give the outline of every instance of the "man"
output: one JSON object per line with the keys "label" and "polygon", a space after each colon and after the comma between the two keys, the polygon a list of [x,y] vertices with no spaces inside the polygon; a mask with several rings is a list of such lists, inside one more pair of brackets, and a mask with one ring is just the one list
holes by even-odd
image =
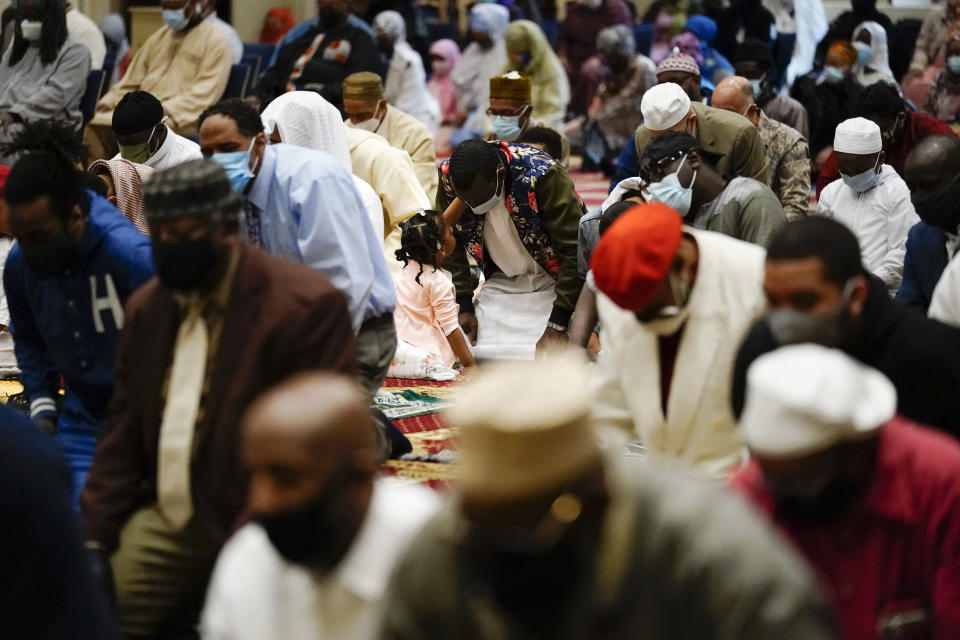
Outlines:
{"label": "man", "polygon": [[259,640],[269,638],[368,640],[377,636],[392,566],[425,522],[434,514],[440,500],[426,487],[377,481],[378,455],[375,435],[369,427],[368,397],[349,378],[327,374],[304,374],[268,392],[250,408],[242,423],[242,456],[251,476],[248,509],[252,521],[235,533],[220,555],[209,588],[201,626],[203,637],[209,640]]}
{"label": "man", "polygon": [[908,231],[919,221],[912,204],[909,188],[893,168],[885,164],[880,129],[875,123],[864,118],[855,118],[844,121],[837,128],[833,148],[833,154],[840,169],[842,179],[828,185],[821,194],[816,215],[838,219],[849,227],[857,237],[866,268],[884,282],[891,296],[896,294],[901,284]]}
{"label": "man", "polygon": [[772,81],[772,76],[775,72],[773,56],[768,45],[759,39],[747,38],[737,47],[733,62],[736,75],[746,78],[751,84],[757,105],[772,119],[792,127],[805,139],[809,136],[809,121],[807,111],[799,102],[788,96],[778,93]]}
{"label": "man", "polygon": [[[107,201],[84,187],[84,180],[71,160],[78,152],[73,133],[61,130],[52,125],[37,123],[24,132],[16,150],[26,153],[11,170],[4,189],[10,232],[18,242],[10,252],[3,275],[17,357],[32,418],[37,427],[55,439],[64,452],[72,472],[75,503],[86,477],[114,381],[114,359],[124,321],[123,307],[127,298],[154,274],[149,241]],[[61,377],[66,391],[61,405],[59,396]]]}
{"label": "man", "polygon": [[942,276],[934,289],[929,310],[929,318],[960,328],[960,274],[958,270],[960,266],[960,261],[951,260],[944,270]]}
{"label": "man", "polygon": [[233,189],[245,196],[244,212],[240,222],[242,236],[277,256],[302,263],[322,273],[347,296],[354,331],[357,335],[358,370],[363,384],[373,396],[382,383],[396,348],[396,337],[392,314],[395,303],[394,285],[383,254],[382,239],[376,236],[348,171],[327,153],[289,145],[267,145],[261,118],[252,106],[240,99],[230,99],[210,107],[200,117],[200,143],[203,154],[224,166]]}
{"label": "man", "polygon": [[467,139],[482,136],[490,126],[485,112],[489,105],[489,79],[500,73],[508,60],[504,40],[505,31],[510,21],[510,11],[504,6],[492,3],[476,3],[469,10],[469,34],[471,42],[464,48],[462,57],[451,73],[457,95],[457,105],[463,124],[452,134],[451,142],[454,146]]}
{"label": "man", "polygon": [[349,22],[350,11],[347,0],[317,0],[318,16],[316,22],[279,50],[275,61],[261,78],[253,93],[258,107],[266,105],[282,93],[293,90],[314,90],[339,109],[343,111],[342,83],[347,76],[360,71],[380,72],[380,54],[372,35]]}
{"label": "man", "polygon": [[782,204],[784,214],[788,221],[808,216],[810,207],[810,193],[811,167],[808,144],[802,135],[793,128],[770,118],[755,102],[752,85],[748,79],[738,76],[730,76],[721,81],[716,87],[710,103],[716,108],[743,115],[756,127],[766,149],[770,164],[769,168],[768,183]]}
{"label": "man", "polygon": [[372,25],[378,46],[387,64],[387,68],[382,89],[383,97],[401,112],[409,115],[425,125],[431,138],[441,123],[439,103],[426,86],[426,76],[421,55],[406,41],[406,23],[404,17],[396,11],[387,10],[377,13]]}
{"label": "man", "polygon": [[[584,208],[568,174],[551,157],[528,146],[470,140],[460,144],[441,166],[442,185],[438,192],[437,211],[444,211],[456,197],[468,207],[455,228],[456,249],[444,265],[452,273],[460,309],[460,325],[475,346],[477,358],[533,358],[535,348],[563,341],[582,283],[577,272],[577,227]],[[468,265],[468,252],[478,262],[487,279],[474,302],[477,283]]]}
{"label": "man", "polygon": [[957,179],[960,175],[960,139],[945,135],[934,135],[920,141],[907,157],[903,175],[911,193],[911,201],[920,220],[908,233],[903,268],[903,279],[895,300],[908,307],[925,314],[932,299],[934,290],[947,264],[951,262],[960,246],[960,209],[956,204],[960,196],[960,186]]}
{"label": "man", "polygon": [[[684,91],[692,102],[702,102],[703,96],[701,89],[702,82],[699,68],[695,60],[690,56],[680,53],[675,53],[663,59],[657,66],[656,71],[657,80],[659,84],[673,83],[679,85]],[[709,85],[708,89],[713,87]]]}
{"label": "man", "polygon": [[730,482],[783,531],[812,566],[826,586],[842,624],[844,638],[945,638],[955,636],[960,624],[960,538],[960,446],[956,441],[895,415],[897,395],[892,383],[881,373],[858,362],[842,352],[810,344],[787,347],[761,357],[749,368],[747,405],[740,423],[754,460]]}
{"label": "man", "polygon": [[11,637],[44,640],[58,640],[68,638],[98,638],[112,640],[118,637],[105,600],[95,586],[81,543],[81,536],[70,496],[70,476],[61,458],[44,436],[33,429],[27,419],[9,406],[0,409],[0,456],[4,461],[0,468],[0,536],[17,551],[4,559],[4,582],[0,590],[0,613],[3,617],[4,633]]}
{"label": "man", "polygon": [[640,179],[649,195],[647,202],[660,202],[675,210],[691,226],[721,233],[746,242],[766,246],[770,239],[786,222],[780,203],[770,188],[760,181],[742,177],[725,180],[716,169],[720,159],[717,155],[705,150],[691,135],[669,131],[657,137],[645,149],[640,162]]}
{"label": "man", "polygon": [[433,136],[423,122],[388,103],[384,96],[384,87],[379,75],[368,72],[360,72],[347,77],[343,84],[343,109],[348,117],[344,122],[349,127],[358,128],[378,134],[393,146],[404,151],[410,156],[419,182],[430,201],[435,200],[438,182]]}
{"label": "man", "polygon": [[117,105],[113,113],[111,129],[120,152],[113,159],[121,158],[159,170],[166,169],[186,161],[203,157],[198,144],[174,132],[166,123],[168,119],[159,100],[146,91],[132,91],[124,96]]}
{"label": "man", "polygon": [[741,438],[729,406],[729,374],[739,341],[763,311],[764,303],[761,293],[763,249],[713,233],[685,227],[675,211],[661,204],[640,205],[622,217],[602,236],[593,253],[591,268],[596,286],[603,348],[596,384],[598,395],[593,418],[601,425],[619,428],[626,433],[635,433],[654,456],[674,460],[716,477],[726,474],[740,462]]}
{"label": "man", "polygon": [[236,30],[231,24],[219,18],[217,14],[217,6],[220,0],[201,0],[201,8],[202,16],[218,27],[229,43],[231,54],[231,64],[236,65],[242,63],[243,53],[243,42]]}
{"label": "man", "polygon": [[71,36],[86,47],[90,54],[90,70],[96,70],[102,69],[106,53],[106,45],[104,37],[96,23],[76,8],[71,2],[66,2],[66,22],[68,31]]}
{"label": "man", "polygon": [[217,553],[242,516],[249,478],[238,456],[238,421],[258,393],[300,370],[321,369],[352,372],[354,360],[352,332],[345,298],[320,274],[242,244],[228,229],[241,204],[220,167],[209,160],[195,160],[157,173],[145,186],[145,201],[158,277],[135,294],[127,308],[127,323],[118,356],[116,388],[82,502],[87,543],[107,577],[115,580],[117,614],[122,632],[133,637],[182,637],[193,628]]}
{"label": "man", "polygon": [[960,331],[907,310],[892,301],[882,282],[870,276],[861,264],[860,249],[853,233],[841,223],[819,217],[810,217],[785,226],[768,248],[764,285],[769,311],[767,318],[752,328],[737,356],[733,387],[733,410],[738,416],[742,409],[747,367],[759,356],[784,344],[811,342],[837,347],[863,363],[879,370],[891,380],[897,389],[899,413],[910,420],[936,427],[955,435],[960,435],[960,399],[955,392],[960,384],[960,363],[955,355],[960,351]]}
{"label": "man", "polygon": [[709,107],[699,102],[693,102],[679,85],[671,82],[654,86],[643,95],[641,109],[645,122],[638,127],[635,137],[638,158],[652,139],[668,130],[690,133],[706,150],[723,156],[719,161],[716,168],[719,174],[725,176],[742,176],[765,182],[767,177],[768,163],[765,149],[756,128],[747,120],[719,109]]}
{"label": "man", "polygon": [[[908,109],[899,93],[898,88],[879,81],[861,91],[856,112],[877,124],[881,131],[885,161],[898,175],[903,175],[907,154],[925,137],[941,134],[956,137],[948,125],[930,115]],[[831,154],[826,160],[817,180],[817,194],[819,198],[824,188],[829,184],[840,178],[840,169],[835,155]]]}
{"label": "man", "polygon": [[[486,114],[491,118],[492,128],[487,137],[488,140],[503,140],[509,142],[519,142],[530,130],[541,128],[553,130],[532,116],[531,79],[521,72],[513,71],[489,79],[489,107]],[[549,154],[566,168],[569,163],[569,139],[559,131],[557,135],[561,141],[561,153],[556,156]]]}
{"label": "man", "polygon": [[162,103],[169,127],[185,137],[196,136],[196,120],[206,107],[220,99],[226,87],[231,67],[230,45],[214,23],[204,19],[200,0],[161,0],[165,24],[145,41],[135,54],[125,75],[97,104],[96,114],[89,124],[85,136],[92,159],[110,158],[116,153],[111,126],[113,111],[125,94],[138,90],[149,92]]}
{"label": "man", "polygon": [[421,532],[395,570],[382,639],[391,640],[422,638],[589,638],[599,640],[619,638],[773,638],[815,640],[834,638],[832,618],[805,567],[738,499],[654,463],[601,453],[589,419],[588,375],[571,360],[557,359],[512,364],[464,389],[450,418],[461,434],[459,489],[443,510]]}

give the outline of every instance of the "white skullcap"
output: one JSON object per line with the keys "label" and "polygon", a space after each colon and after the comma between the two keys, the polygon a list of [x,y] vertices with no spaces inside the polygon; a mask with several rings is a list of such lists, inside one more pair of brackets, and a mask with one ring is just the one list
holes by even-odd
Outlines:
{"label": "white skullcap", "polygon": [[464,496],[475,501],[494,503],[534,497],[581,477],[600,459],[597,437],[589,422],[590,408],[589,379],[582,360],[575,355],[555,355],[533,361],[514,362],[485,369],[477,380],[464,386],[450,414],[450,422],[460,430],[460,488]]}
{"label": "white skullcap", "polygon": [[750,367],[747,374],[747,393],[746,404],[740,423],[747,444],[754,453],[774,457],[798,457],[822,451],[838,443],[861,439],[876,431],[893,417],[896,411],[897,395],[893,384],[881,373],[856,361],[841,351],[809,343],[784,347],[760,357]]}
{"label": "white skullcap", "polygon": [[857,117],[843,121],[836,128],[834,143],[834,151],[859,155],[875,154],[882,150],[882,137],[878,125],[872,121],[861,117]]}
{"label": "white skullcap", "polygon": [[680,85],[673,83],[664,83],[655,86],[646,91],[642,97],[641,106],[644,123],[648,130],[661,131],[671,128],[681,121],[689,113],[691,101]]}

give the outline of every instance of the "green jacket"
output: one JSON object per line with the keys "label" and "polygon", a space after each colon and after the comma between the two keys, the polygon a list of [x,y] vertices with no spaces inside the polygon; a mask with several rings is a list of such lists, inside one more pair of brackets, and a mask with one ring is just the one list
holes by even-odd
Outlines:
{"label": "green jacket", "polygon": [[[721,176],[730,177],[749,177],[767,184],[768,161],[765,147],[756,127],[745,118],[737,114],[709,107],[700,102],[692,102],[692,107],[696,115],[696,137],[705,150],[724,155],[716,167]],[[635,138],[638,156],[642,156],[643,151],[651,140],[649,132],[645,126],[641,124],[636,131]]]}
{"label": "green jacket", "polygon": [[787,543],[738,497],[658,466],[649,460],[621,458],[605,467],[611,498],[595,561],[596,571],[587,573],[574,587],[577,595],[535,624],[520,612],[510,616],[471,574],[458,541],[461,522],[455,498],[421,533],[394,571],[381,638],[385,640],[522,640],[540,638],[555,640],[599,640],[644,638],[658,640],[824,640],[837,638],[835,618],[806,566]]}

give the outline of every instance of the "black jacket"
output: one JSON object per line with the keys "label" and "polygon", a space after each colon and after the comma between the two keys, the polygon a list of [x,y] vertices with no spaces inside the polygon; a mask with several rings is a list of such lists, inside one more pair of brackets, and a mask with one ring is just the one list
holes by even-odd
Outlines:
{"label": "black jacket", "polygon": [[[869,291],[856,344],[845,350],[849,355],[885,374],[895,385],[898,396],[898,413],[913,421],[940,429],[955,437],[960,436],[960,330],[931,319],[900,306],[890,299],[881,280],[871,277]],[[752,328],[740,349],[735,363],[732,390],[734,415],[739,416],[744,406],[747,368],[756,358],[779,347],[765,321],[761,320]]]}

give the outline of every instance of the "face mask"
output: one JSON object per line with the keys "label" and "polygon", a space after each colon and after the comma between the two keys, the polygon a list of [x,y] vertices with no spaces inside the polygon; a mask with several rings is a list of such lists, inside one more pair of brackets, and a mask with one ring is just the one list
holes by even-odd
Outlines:
{"label": "face mask", "polygon": [[675,305],[667,306],[658,311],[656,316],[652,320],[641,321],[645,329],[659,336],[665,336],[674,335],[687,322],[689,315],[689,311],[687,307],[691,291],[691,284],[684,278],[671,272],[667,276],[667,281],[675,301]]}
{"label": "face mask", "polygon": [[315,497],[306,504],[299,507],[271,514],[258,516],[256,519],[264,529],[272,545],[283,558],[290,562],[321,570],[329,570],[336,566],[350,543],[354,532],[349,524],[355,521],[355,516],[346,498],[349,476],[342,472],[340,477],[333,480]]}
{"label": "face mask", "polygon": [[882,146],[886,148],[895,142],[903,126],[905,117],[902,113],[897,116],[897,118],[892,126],[888,129],[881,132]]}
{"label": "face mask", "polygon": [[431,65],[434,75],[441,77],[448,75],[451,70],[451,65],[446,59],[432,59]]}
{"label": "face mask", "polygon": [[186,14],[186,7],[174,10],[162,10],[162,20],[167,27],[176,32],[180,32],[186,28],[189,22],[189,18]]}
{"label": "face mask", "polygon": [[[156,126],[145,143],[133,145],[118,145],[120,154],[122,158],[134,163],[143,164],[155,153],[158,147],[154,149],[153,142],[157,132]],[[165,126],[162,120],[159,126]]]}
{"label": "face mask", "polygon": [[957,234],[960,218],[957,206],[951,188],[960,176],[958,173],[952,180],[935,190],[915,189],[911,190],[911,200],[917,214],[925,223],[937,227],[950,234]]}
{"label": "face mask", "polygon": [[948,57],[946,61],[946,65],[950,72],[955,75],[960,75],[960,55],[956,55]]}
{"label": "face mask", "polygon": [[780,346],[801,343],[813,343],[828,347],[838,347],[844,339],[849,320],[849,312],[847,308],[853,289],[852,281],[847,283],[837,306],[831,311],[824,313],[813,313],[787,309],[770,311],[766,317],[766,322],[775,340]]}
{"label": "face mask", "polygon": [[195,240],[176,242],[153,242],[153,258],[158,278],[165,286],[175,290],[192,290],[198,288],[216,264],[217,252],[209,236]]}
{"label": "face mask", "polygon": [[20,27],[23,39],[29,42],[37,41],[41,38],[42,30],[42,21],[24,20],[20,20]]}
{"label": "face mask", "polygon": [[21,252],[29,268],[42,278],[58,275],[75,263],[77,255],[77,248],[76,244],[65,230],[41,244],[25,243],[19,243]]}
{"label": "face mask", "polygon": [[494,135],[501,140],[513,141],[520,137],[522,130],[520,123],[521,116],[505,116],[495,115],[492,119],[492,127]]}
{"label": "face mask", "polygon": [[241,151],[220,153],[216,153],[211,156],[212,159],[223,167],[226,173],[231,186],[235,192],[243,193],[255,173],[250,169],[250,155],[256,141],[255,137],[251,142],[250,146],[247,151]]}
{"label": "face mask", "polygon": [[863,193],[870,190],[876,186],[879,180],[880,176],[876,169],[879,162],[879,157],[878,155],[877,162],[873,168],[853,176],[847,175],[841,172],[841,177],[845,185],[849,188],[858,193]]}
{"label": "face mask", "polygon": [[762,94],[762,79],[754,79],[749,81],[751,85],[755,99],[759,99]]}
{"label": "face mask", "polygon": [[531,55],[528,51],[527,53],[510,54],[510,57],[513,63],[518,67],[522,69],[526,67],[531,60]]}
{"label": "face mask", "polygon": [[602,5],[603,0],[579,0],[579,3],[583,5],[588,8],[596,10]]}
{"label": "face mask", "polygon": [[853,45],[857,52],[857,61],[860,65],[864,65],[870,61],[872,54],[870,45],[858,41],[853,43]]}
{"label": "face mask", "polygon": [[503,185],[501,181],[502,170],[498,170],[497,179],[497,186],[491,198],[485,202],[474,206],[469,205],[474,214],[482,215],[487,213],[495,207],[502,199],[502,193],[501,193]]}
{"label": "face mask", "polygon": [[696,179],[696,170],[688,187],[683,187],[680,183],[678,175],[679,171],[686,159],[685,155],[676,171],[667,176],[663,180],[649,185],[650,201],[662,203],[674,209],[683,217],[688,214],[692,203],[693,194],[692,189]]}
{"label": "face mask", "polygon": [[344,16],[338,9],[327,7],[322,7],[318,13],[318,20],[319,26],[323,29],[331,29],[340,25],[344,21]]}
{"label": "face mask", "polygon": [[836,451],[832,456],[830,464],[824,466],[815,476],[802,478],[782,478],[767,476],[765,482],[773,498],[777,517],[798,522],[815,522],[829,519],[843,512],[849,505],[856,493],[853,487],[847,483],[837,479],[840,467],[840,457]]}
{"label": "face mask", "polygon": [[823,80],[825,82],[829,84],[838,84],[842,83],[845,77],[845,73],[842,69],[832,66],[825,66],[820,76]]}

